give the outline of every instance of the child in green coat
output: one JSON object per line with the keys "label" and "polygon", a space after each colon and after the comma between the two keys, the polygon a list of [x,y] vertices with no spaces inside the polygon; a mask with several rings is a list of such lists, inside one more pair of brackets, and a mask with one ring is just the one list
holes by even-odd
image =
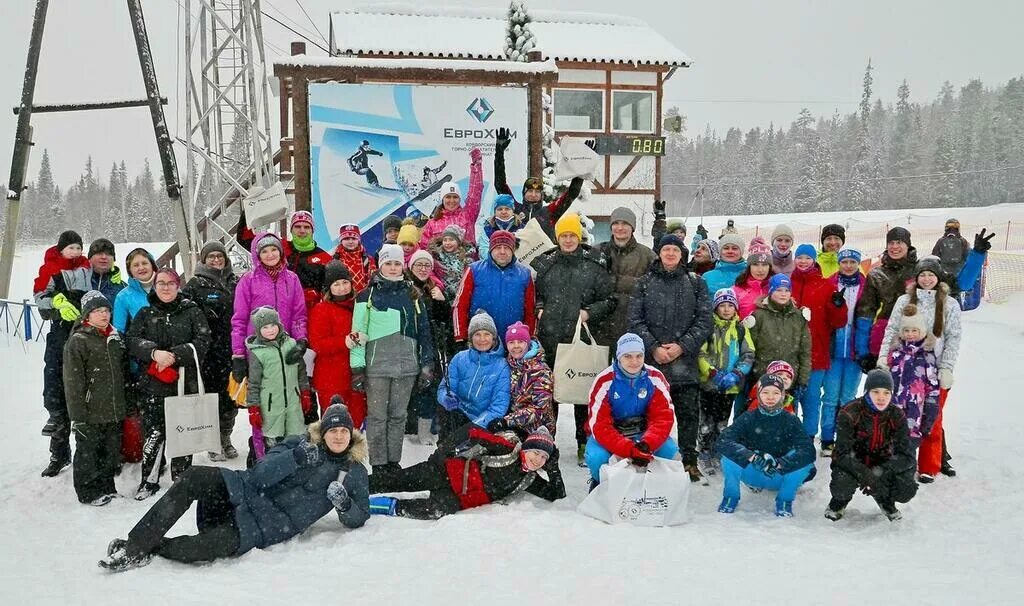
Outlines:
{"label": "child in green coat", "polygon": [[245,344],[249,354],[248,384],[246,402],[249,409],[250,422],[255,429],[261,429],[267,450],[279,443],[286,437],[305,435],[304,414],[312,408],[312,399],[302,351],[284,329],[277,311],[268,306],[255,308],[250,317],[256,333],[246,339]]}

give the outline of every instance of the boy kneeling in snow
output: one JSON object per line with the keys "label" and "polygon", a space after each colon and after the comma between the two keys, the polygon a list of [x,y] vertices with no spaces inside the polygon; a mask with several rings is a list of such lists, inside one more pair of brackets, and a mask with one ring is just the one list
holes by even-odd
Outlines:
{"label": "boy kneeling in snow", "polygon": [[831,500],[825,513],[826,518],[836,521],[843,517],[847,505],[858,488],[875,499],[890,521],[900,520],[902,516],[894,503],[906,503],[914,497],[917,491],[915,479],[916,459],[905,414],[900,408],[891,405],[893,386],[892,375],[885,369],[874,369],[866,376],[864,397],[847,403],[840,411],[837,422],[837,436],[832,461]]}
{"label": "boy kneeling in snow", "polygon": [[589,435],[584,458],[591,474],[590,491],[600,483],[600,468],[607,463],[613,454],[623,458],[630,458],[635,465],[645,466],[656,456],[667,459],[673,459],[679,452],[678,445],[670,436],[675,416],[667,378],[657,369],[644,363],[646,346],[637,334],[627,333],[618,339],[616,347],[616,359],[610,367],[598,374],[591,389],[586,431]]}
{"label": "boy kneeling in snow", "polygon": [[717,445],[724,477],[723,499],[718,511],[727,514],[734,513],[740,499],[740,481],[752,487],[779,491],[776,500],[776,515],[780,517],[793,517],[792,504],[799,486],[812,477],[816,453],[812,439],[803,430],[801,421],[794,415],[784,413],[782,408],[785,386],[783,378],[778,375],[766,374],[759,379],[758,410],[740,415],[733,424],[723,431]]}
{"label": "boy kneeling in snow", "polygon": [[[551,435],[543,425],[520,443],[513,432],[491,433],[473,424],[467,424],[451,434],[426,461],[390,474],[374,474],[370,476],[370,493],[430,491],[429,498],[406,499],[384,496],[370,497],[370,513],[376,515],[400,516],[417,519],[435,519],[467,509],[502,500],[525,491],[552,502],[565,497],[564,485],[558,466],[558,452]],[[537,474],[542,468],[546,474],[547,480]]]}

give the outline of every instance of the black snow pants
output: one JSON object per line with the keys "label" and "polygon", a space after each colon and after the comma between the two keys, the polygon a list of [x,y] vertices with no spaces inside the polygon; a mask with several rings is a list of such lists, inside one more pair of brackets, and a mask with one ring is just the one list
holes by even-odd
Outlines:
{"label": "black snow pants", "polygon": [[[890,503],[907,503],[915,496],[918,489],[918,485],[915,479],[915,469],[911,468],[899,473],[883,475],[878,483],[879,485],[872,493],[873,498],[881,504]],[[858,477],[843,467],[833,466],[830,485],[831,497],[836,501],[846,504],[851,500],[854,494],[863,484]]]}
{"label": "black snow pants", "polygon": [[75,445],[73,464],[73,482],[76,494],[80,502],[89,503],[104,495],[116,493],[114,480],[120,460],[121,446],[121,423],[74,423]]}
{"label": "black snow pants", "polygon": [[445,458],[437,451],[424,462],[391,473],[370,475],[369,480],[370,493],[405,492],[430,491],[429,498],[399,499],[396,505],[396,515],[417,519],[431,520],[458,512],[462,509],[458,497],[451,488],[445,465]]}
{"label": "black snow pants", "polygon": [[735,395],[701,390],[699,394],[700,415],[698,441],[700,453],[713,453],[715,444],[723,429],[727,426],[732,409]]}
{"label": "black snow pants", "polygon": [[[235,508],[231,501],[220,468],[203,466],[188,468],[181,476],[146,513],[129,533],[126,550],[130,556],[154,554],[173,560],[186,563],[202,562],[233,556],[237,553],[240,541],[239,532],[235,518]],[[168,538],[164,536],[190,508],[193,502],[198,503],[196,516],[199,533]]]}
{"label": "black snow pants", "polygon": [[678,444],[684,465],[697,465],[697,443],[700,412],[699,402],[700,388],[695,384],[687,384],[685,385],[670,385],[670,392],[675,412],[677,423]]}
{"label": "black snow pants", "polygon": [[71,447],[70,443],[71,425],[68,413],[63,380],[63,349],[69,336],[69,329],[65,327],[65,323],[60,321],[58,315],[58,320],[51,322],[51,328],[46,337],[44,356],[43,404],[49,416],[56,424],[56,429],[50,438],[50,446],[51,460],[71,461]]}
{"label": "black snow pants", "polygon": [[[164,451],[166,442],[164,401],[164,397],[148,396],[141,401],[144,440],[143,447],[142,476],[142,483],[158,484],[165,465]],[[192,465],[192,455],[172,458],[171,463],[171,478],[173,482]]]}

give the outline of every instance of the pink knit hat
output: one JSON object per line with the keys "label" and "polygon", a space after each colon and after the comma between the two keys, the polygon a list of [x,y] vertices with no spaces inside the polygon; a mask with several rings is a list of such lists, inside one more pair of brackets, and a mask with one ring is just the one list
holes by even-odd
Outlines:
{"label": "pink knit hat", "polygon": [[505,335],[505,342],[506,344],[513,341],[522,341],[529,342],[531,338],[529,327],[520,321],[513,324],[507,328]]}

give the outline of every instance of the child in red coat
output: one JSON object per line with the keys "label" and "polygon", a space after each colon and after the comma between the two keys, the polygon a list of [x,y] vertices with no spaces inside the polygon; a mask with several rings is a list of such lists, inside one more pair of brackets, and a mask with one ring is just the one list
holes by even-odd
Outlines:
{"label": "child in red coat", "polygon": [[312,384],[318,395],[321,411],[326,410],[334,395],[339,395],[348,407],[355,427],[360,427],[365,419],[367,407],[365,394],[351,390],[350,353],[347,338],[351,332],[354,298],[351,273],[342,261],[334,260],[327,265],[325,271],[325,292],[323,301],[314,306],[309,319],[309,338],[310,346],[316,354]]}
{"label": "child in red coat", "polygon": [[831,341],[834,331],[846,325],[847,305],[844,297],[835,292],[830,282],[823,278],[821,269],[816,260],[817,252],[812,244],[801,244],[795,251],[794,269],[791,275],[793,298],[807,319],[811,337],[811,373],[805,392],[796,395],[802,411],[804,430],[812,437],[818,434],[825,376],[831,365]]}
{"label": "child in red coat", "polygon": [[48,248],[44,254],[44,261],[33,284],[33,294],[40,293],[44,291],[52,278],[63,270],[70,270],[82,267],[89,267],[89,261],[83,254],[83,242],[81,236],[73,231],[69,230],[60,234],[56,246]]}

